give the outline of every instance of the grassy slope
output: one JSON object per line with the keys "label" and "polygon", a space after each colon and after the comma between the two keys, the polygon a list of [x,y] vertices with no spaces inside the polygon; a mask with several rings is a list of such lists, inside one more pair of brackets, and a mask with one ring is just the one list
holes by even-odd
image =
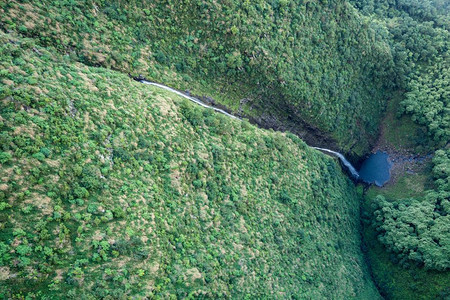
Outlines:
{"label": "grassy slope", "polygon": [[[239,110],[241,100],[245,98],[242,109],[245,114],[260,119],[262,123],[275,123],[274,119],[301,127],[301,120],[309,123],[309,127],[316,128],[330,136],[342,150],[360,156],[369,150],[370,143],[376,135],[380,118],[388,95],[385,84],[391,82],[393,62],[390,49],[348,3],[341,0],[296,2],[292,1],[255,2],[247,1],[180,1],[125,2],[121,1],[12,1],[1,5],[2,25],[5,29],[16,31],[36,39],[41,45],[49,46],[84,63],[143,74],[153,79],[183,89],[189,88],[197,94],[204,94],[212,96],[235,112]],[[315,140],[316,145],[322,140]]]}
{"label": "grassy slope", "polygon": [[359,244],[359,199],[351,182],[342,173],[335,160],[309,148],[295,136],[257,129],[246,122],[236,121],[200,108],[169,93],[134,82],[121,73],[83,65],[49,52],[30,39],[24,39],[11,34],[0,33],[0,63],[2,71],[0,81],[0,139],[1,153],[0,178],[0,296],[19,298],[27,295],[84,298],[91,297],[153,295],[162,297],[196,295],[211,297],[247,297],[373,299],[377,294],[366,270]]}
{"label": "grassy slope", "polygon": [[397,91],[392,97],[391,101],[389,101],[386,109],[386,113],[382,122],[381,123],[381,132],[377,146],[379,148],[384,150],[389,149],[393,151],[406,151],[410,153],[420,153],[425,149],[417,148],[417,146],[423,138],[423,128],[412,121],[410,116],[404,115],[399,116],[398,112],[401,101],[404,100],[404,93]]}

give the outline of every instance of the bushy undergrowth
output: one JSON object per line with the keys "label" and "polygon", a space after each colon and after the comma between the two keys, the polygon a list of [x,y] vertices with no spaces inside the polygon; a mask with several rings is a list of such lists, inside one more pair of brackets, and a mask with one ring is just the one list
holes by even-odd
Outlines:
{"label": "bushy undergrowth", "polygon": [[[0,187],[0,276],[8,282],[2,292],[17,298],[49,289],[54,296],[119,297],[129,295],[231,297],[285,297],[316,298],[373,297],[357,248],[357,200],[349,182],[343,178],[335,163],[311,151],[294,136],[257,130],[247,122],[235,122],[149,87],[141,87],[124,76],[124,72],[140,73],[151,79],[200,94],[210,95],[236,113],[241,113],[269,127],[285,122],[285,128],[301,127],[316,136],[315,143],[333,142],[346,153],[361,157],[375,140],[384,107],[392,92],[405,95],[397,111],[419,124],[418,152],[435,152],[434,185],[414,199],[380,198],[366,212],[366,223],[378,230],[378,238],[391,253],[382,252],[377,246],[369,250],[369,257],[383,257],[373,260],[382,291],[392,298],[446,296],[448,292],[448,143],[450,135],[449,90],[449,5],[444,1],[372,1],[326,1],[97,1],[9,1],[0,3],[1,54],[0,85],[0,160],[2,181]],[[355,267],[345,254],[346,250],[356,257]]]}
{"label": "bushy undergrowth", "polygon": [[0,296],[10,298],[74,298],[78,299],[136,297],[190,298],[361,298],[374,299],[376,292],[365,267],[359,243],[359,199],[350,180],[343,175],[336,161],[308,147],[294,135],[261,130],[244,121],[233,120],[197,106],[159,89],[134,82],[123,74],[102,68],[88,67],[52,53],[36,44],[34,40],[0,33],[0,67],[2,71],[0,82],[0,179]]}
{"label": "bushy undergrowth", "polygon": [[378,196],[375,202],[375,216],[374,225],[379,233],[379,240],[393,253],[398,257],[399,263],[406,267],[412,263],[427,269],[435,269],[441,271],[448,270],[450,265],[450,151],[437,150],[433,162],[433,173],[435,180],[436,190],[428,192],[424,200],[409,199],[405,200],[388,201],[382,196]]}
{"label": "bushy undergrowth", "polygon": [[449,259],[450,255],[450,235],[448,214],[449,192],[449,170],[448,149],[450,137],[450,58],[448,50],[450,46],[450,18],[448,1],[411,1],[407,0],[391,1],[352,1],[361,12],[377,22],[378,32],[384,32],[386,39],[393,51],[398,76],[394,79],[404,91],[404,97],[396,111],[399,116],[408,117],[421,126],[414,145],[416,151],[434,154],[433,163],[433,170],[424,174],[430,183],[427,189],[419,189],[419,193],[408,191],[414,197],[407,197],[401,193],[390,197],[379,197],[371,201],[374,206],[366,210],[371,217],[367,220],[366,235],[371,239],[376,236],[370,232],[376,228],[377,238],[389,253],[381,252],[379,245],[369,241],[372,246],[369,256],[376,271],[375,277],[383,292],[390,298],[397,299],[418,298],[422,299],[439,298],[448,299],[450,291]]}
{"label": "bushy undergrowth", "polygon": [[396,86],[394,64],[391,48],[373,28],[370,22],[361,18],[353,7],[343,0],[315,1],[192,1],[78,1],[63,0],[59,1],[10,1],[1,5],[2,27],[34,38],[40,44],[87,64],[143,74],[150,78],[184,89],[189,88],[198,93],[206,92],[236,112],[240,111],[255,118],[286,120],[299,119],[333,138],[342,150],[360,156],[368,151],[377,134],[379,122],[392,87]]}
{"label": "bushy undergrowth", "polygon": [[[374,273],[374,277],[381,293],[388,299],[447,299],[450,294],[449,285],[450,281],[449,262],[450,237],[449,224],[449,202],[450,196],[449,181],[450,167],[449,151],[437,150],[433,159],[428,174],[428,166],[420,174],[411,174],[407,184],[398,181],[385,190],[383,195],[368,197],[363,209],[364,213],[363,221],[365,225],[364,236],[369,248],[368,255]],[[412,177],[417,177],[424,182],[415,186]],[[409,196],[405,195],[407,189]]]}

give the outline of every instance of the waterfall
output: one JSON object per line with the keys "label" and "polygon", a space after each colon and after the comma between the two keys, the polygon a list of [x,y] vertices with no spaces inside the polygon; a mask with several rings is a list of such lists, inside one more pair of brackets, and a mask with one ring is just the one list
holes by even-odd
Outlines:
{"label": "waterfall", "polygon": [[[228,113],[224,110],[207,105],[200,100],[196,98],[187,95],[181,92],[167,86],[160,84],[148,81],[139,77],[134,79],[142,83],[158,87],[167,90],[187,99],[203,107],[212,109],[215,111],[223,114],[234,119],[241,119],[237,117]],[[356,179],[358,179],[359,175],[355,168],[352,165],[341,153],[330,150],[325,148],[313,147],[315,149],[330,153],[338,157],[346,168],[350,171],[351,175]]]}
{"label": "waterfall", "polygon": [[325,152],[330,153],[338,157],[344,165],[350,172],[352,176],[356,179],[360,178],[359,177],[359,175],[355,168],[353,166],[341,153],[333,151],[328,149],[316,147],[312,147],[315,149],[320,150]]}

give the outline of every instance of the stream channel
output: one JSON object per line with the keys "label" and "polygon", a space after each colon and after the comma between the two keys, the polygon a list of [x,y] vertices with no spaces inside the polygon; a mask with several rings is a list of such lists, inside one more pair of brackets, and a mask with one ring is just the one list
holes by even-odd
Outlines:
{"label": "stream channel", "polygon": [[[372,154],[363,162],[359,171],[356,170],[351,163],[347,160],[343,154],[326,148],[312,147],[315,149],[338,157],[342,164],[354,180],[376,185],[378,186],[382,186],[390,180],[390,169],[392,165],[389,161],[388,154],[380,151],[374,154]],[[138,77],[131,77],[137,81],[149,85],[155,86],[172,92],[193,102],[206,108],[210,108],[231,118],[241,119],[223,110],[206,104],[196,98],[187,95],[177,90],[161,84],[149,81],[140,76]]]}

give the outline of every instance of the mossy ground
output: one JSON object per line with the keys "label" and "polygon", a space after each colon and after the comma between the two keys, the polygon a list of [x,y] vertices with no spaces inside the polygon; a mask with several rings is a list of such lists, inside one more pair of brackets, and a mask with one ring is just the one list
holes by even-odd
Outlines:
{"label": "mossy ground", "polygon": [[388,101],[385,115],[383,120],[380,124],[381,127],[379,139],[375,149],[387,150],[391,152],[400,151],[405,152],[409,151],[418,152],[416,148],[420,139],[423,138],[420,134],[422,128],[411,120],[410,116],[398,114],[401,101],[404,99],[404,92],[398,91],[392,95],[392,98]]}

